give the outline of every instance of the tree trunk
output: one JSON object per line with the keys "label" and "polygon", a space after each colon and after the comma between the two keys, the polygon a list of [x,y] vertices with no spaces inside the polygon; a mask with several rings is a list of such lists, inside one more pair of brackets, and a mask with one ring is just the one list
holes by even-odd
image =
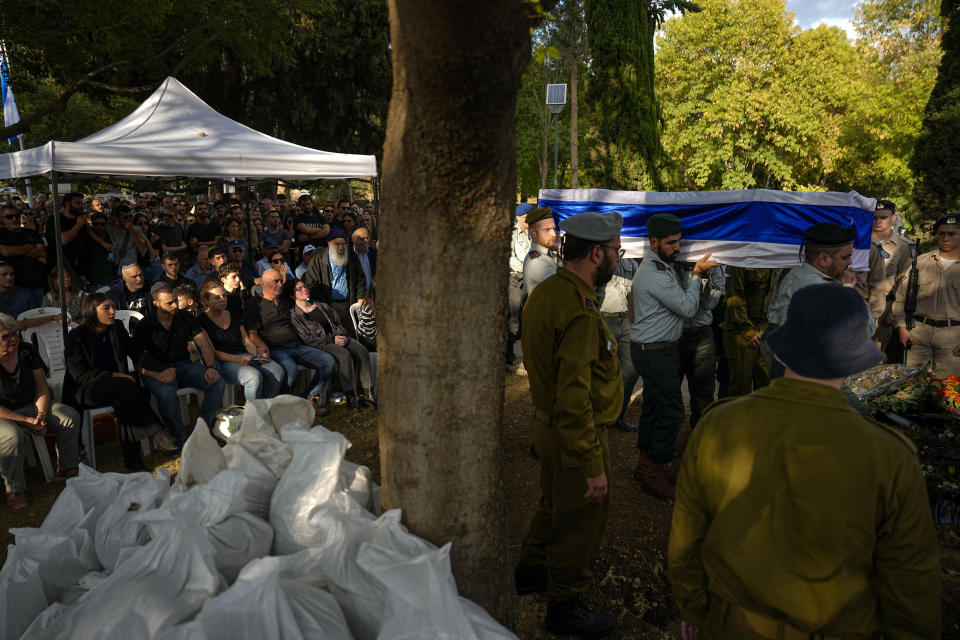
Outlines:
{"label": "tree trunk", "polygon": [[500,478],[508,251],[516,184],[515,105],[522,72],[529,56],[529,25],[523,3],[512,0],[491,0],[481,3],[458,0],[389,0],[394,80],[384,149],[381,260],[378,269],[380,400],[379,432],[384,508],[403,508],[404,521],[411,531],[439,545],[453,540],[452,563],[460,591],[509,625],[510,572],[505,565],[504,494]]}
{"label": "tree trunk", "polygon": [[578,189],[578,75],[578,61],[574,58],[571,62],[570,89],[571,104],[570,119],[570,189]]}

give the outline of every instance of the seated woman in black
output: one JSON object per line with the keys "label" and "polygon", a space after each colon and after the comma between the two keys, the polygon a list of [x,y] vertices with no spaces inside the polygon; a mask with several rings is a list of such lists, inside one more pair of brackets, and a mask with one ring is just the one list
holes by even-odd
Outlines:
{"label": "seated woman in black", "polygon": [[[162,422],[152,409],[135,376],[142,365],[141,360],[150,359],[131,338],[121,322],[116,322],[114,300],[104,293],[93,293],[84,300],[79,327],[67,334],[65,345],[66,364],[70,379],[64,388],[74,390],[74,397],[82,406],[91,407],[113,406],[117,424],[125,468],[132,471],[146,469],[141,456],[138,440],[156,435],[158,444],[163,448],[171,451],[177,449],[175,438],[162,428]],[[134,362],[135,370],[131,371],[128,365],[128,357]]]}
{"label": "seated woman in black", "polygon": [[345,329],[337,317],[336,312],[325,303],[315,303],[311,300],[308,288],[300,281],[294,278],[288,278],[283,285],[283,293],[292,299],[295,303],[290,312],[291,322],[303,344],[321,349],[332,355],[337,361],[339,377],[350,409],[357,410],[361,407],[357,392],[357,382],[362,386],[365,404],[376,407],[376,400],[372,391],[372,377],[369,351],[358,340],[348,337]]}
{"label": "seated woman in black", "polygon": [[22,510],[28,506],[22,460],[22,446],[32,446],[24,436],[26,431],[43,436],[55,436],[59,457],[58,478],[63,479],[77,475],[79,452],[79,416],[73,408],[54,401],[44,373],[43,364],[34,345],[20,342],[17,319],[0,312],[0,478],[6,486],[6,505],[12,510]]}

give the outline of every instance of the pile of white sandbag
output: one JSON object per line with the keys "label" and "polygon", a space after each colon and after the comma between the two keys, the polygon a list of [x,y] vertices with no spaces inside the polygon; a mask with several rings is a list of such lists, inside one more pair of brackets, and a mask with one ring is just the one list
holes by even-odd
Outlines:
{"label": "pile of white sandbag", "polygon": [[312,424],[314,412],[310,403],[290,395],[247,403],[241,428],[221,450],[201,421],[185,445],[180,473],[171,487],[169,472],[124,474],[100,473],[85,467],[66,486],[39,529],[13,529],[16,540],[0,573],[0,640],[29,639],[193,640],[294,639],[431,639],[499,640],[516,637],[475,604],[459,596],[450,568],[450,544],[440,549],[406,531],[396,510],[379,515],[379,495],[367,469],[342,459],[350,444],[342,435]]}

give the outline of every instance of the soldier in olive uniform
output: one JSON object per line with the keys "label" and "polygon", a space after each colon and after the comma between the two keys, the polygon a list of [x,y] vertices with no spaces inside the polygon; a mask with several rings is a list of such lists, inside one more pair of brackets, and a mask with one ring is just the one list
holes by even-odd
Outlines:
{"label": "soldier in olive uniform", "polygon": [[725,316],[722,324],[724,350],[729,364],[730,376],[729,395],[734,396],[747,394],[769,384],[769,375],[759,348],[760,341],[768,326],[767,313],[773,294],[777,270],[736,267],[727,267]]}
{"label": "soldier in olive uniform", "polygon": [[913,256],[916,250],[912,242],[896,233],[894,226],[896,222],[896,205],[888,200],[879,200],[875,211],[872,235],[872,242],[880,251],[884,264],[884,280],[882,290],[884,297],[884,307],[878,318],[878,326],[875,342],[881,350],[886,350],[893,333],[892,307],[900,288],[907,286],[907,274],[911,266]]}
{"label": "soldier in olive uniform", "polygon": [[541,499],[521,548],[521,559],[515,573],[518,594],[546,591],[549,601],[545,624],[550,632],[598,639],[607,635],[616,627],[612,617],[590,612],[580,599],[592,579],[592,569],[609,510],[607,477],[611,466],[606,433],[621,411],[623,389],[616,342],[600,315],[597,290],[609,281],[622,254],[619,235],[623,220],[619,214],[582,213],[565,220],[564,266],[538,286],[525,303],[522,322],[523,352],[534,406],[533,435],[540,466]]}
{"label": "soldier in olive uniform", "polygon": [[800,289],[792,298],[785,323],[767,333],[767,342],[786,367],[785,376],[752,394],[715,402],[704,414],[687,447],[679,473],[668,552],[669,573],[675,600],[682,614],[682,636],[740,640],[875,638],[936,639],[941,633],[939,551],[926,489],[913,445],[905,436],[855,412],[840,389],[844,377],[876,365],[884,356],[868,336],[873,322],[858,293],[847,288],[824,283]]}
{"label": "soldier in olive uniform", "polygon": [[520,203],[515,210],[515,220],[512,232],[511,248],[509,262],[509,275],[507,363],[511,368],[520,366],[522,355],[520,351],[520,324],[523,301],[525,296],[523,280],[523,263],[530,247],[530,241],[526,219],[527,214],[535,207],[528,203]]}
{"label": "soldier in olive uniform", "polygon": [[939,217],[934,226],[934,234],[938,243],[938,249],[917,257],[918,285],[916,309],[913,315],[915,325],[912,330],[907,329],[904,308],[907,292],[907,286],[900,286],[892,312],[894,324],[898,327],[901,344],[911,346],[907,352],[906,365],[917,365],[932,361],[935,366],[946,370],[949,374],[960,375],[960,263],[960,213],[953,213]]}
{"label": "soldier in olive uniform", "polygon": [[526,219],[528,226],[531,243],[530,248],[523,262],[523,279],[526,296],[530,296],[536,286],[557,271],[560,261],[554,249],[557,239],[556,226],[551,207],[542,207],[529,212]]}
{"label": "soldier in olive uniform", "polygon": [[678,343],[682,333],[684,319],[693,317],[700,309],[701,295],[706,282],[700,277],[719,264],[708,260],[710,253],[700,259],[689,272],[686,283],[682,283],[672,265],[679,253],[682,226],[680,218],[669,214],[655,214],[647,222],[650,249],[634,276],[633,291],[635,321],[631,329],[631,358],[643,381],[643,409],[638,426],[638,460],[634,475],[644,489],[661,498],[672,498],[674,490],[666,476],[664,466],[673,459],[677,434],[683,422],[684,411],[681,387],[681,374]]}

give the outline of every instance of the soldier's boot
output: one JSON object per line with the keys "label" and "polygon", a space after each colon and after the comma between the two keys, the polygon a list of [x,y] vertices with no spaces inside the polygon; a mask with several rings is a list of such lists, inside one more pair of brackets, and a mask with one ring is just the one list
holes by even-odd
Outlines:
{"label": "soldier's boot", "polygon": [[565,601],[549,601],[545,621],[545,628],[552,633],[559,635],[564,635],[592,639],[604,638],[613,632],[616,627],[616,621],[611,617],[604,614],[591,612],[578,597]]}
{"label": "soldier's boot", "polygon": [[640,482],[643,489],[658,498],[672,501],[675,497],[675,490],[667,478],[665,471],[665,465],[652,462],[645,453],[641,452],[638,461],[637,466],[634,472],[634,478]]}
{"label": "soldier's boot", "polygon": [[524,595],[546,591],[548,584],[548,573],[545,567],[541,565],[533,565],[521,562],[515,567],[515,584],[518,595]]}

